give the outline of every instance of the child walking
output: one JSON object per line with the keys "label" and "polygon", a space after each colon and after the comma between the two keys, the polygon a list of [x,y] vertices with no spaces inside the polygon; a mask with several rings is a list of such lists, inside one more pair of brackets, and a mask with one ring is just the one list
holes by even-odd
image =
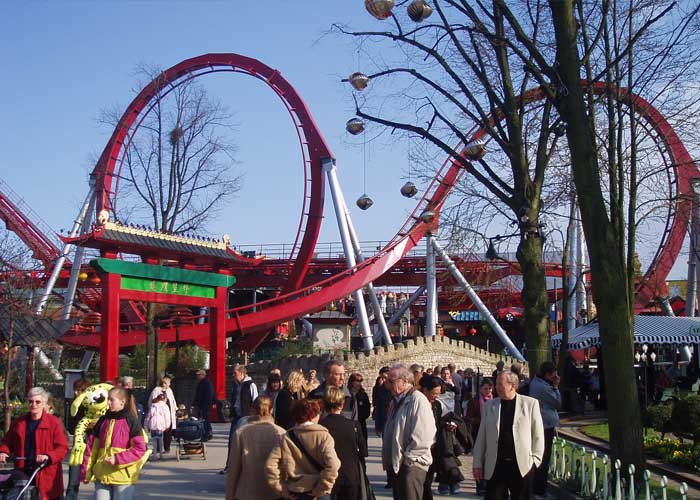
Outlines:
{"label": "child walking", "polygon": [[167,404],[167,397],[165,393],[161,393],[153,399],[150,408],[149,413],[145,421],[145,428],[150,431],[153,444],[153,451],[159,455],[157,459],[162,459],[164,451],[164,432],[171,427],[171,411]]}
{"label": "child walking", "polygon": [[86,482],[95,481],[95,500],[133,500],[135,486],[140,470],[150,454],[147,449],[145,435],[135,411],[129,404],[130,396],[126,389],[119,387],[113,387],[108,394],[109,411],[99,419],[87,439],[87,444],[81,468],[81,481]]}

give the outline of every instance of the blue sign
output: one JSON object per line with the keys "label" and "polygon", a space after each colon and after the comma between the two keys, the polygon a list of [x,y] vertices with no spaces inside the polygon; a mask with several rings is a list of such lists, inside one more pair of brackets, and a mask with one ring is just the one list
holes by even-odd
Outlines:
{"label": "blue sign", "polygon": [[453,321],[461,322],[476,321],[481,321],[481,315],[479,311],[451,311],[447,314],[449,314]]}

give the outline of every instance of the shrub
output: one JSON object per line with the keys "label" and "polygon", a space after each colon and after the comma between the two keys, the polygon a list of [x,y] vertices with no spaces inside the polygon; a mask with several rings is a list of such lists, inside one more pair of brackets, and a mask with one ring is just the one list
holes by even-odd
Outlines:
{"label": "shrub", "polygon": [[666,433],[672,432],[671,421],[673,406],[672,404],[664,403],[648,407],[644,415],[644,426],[652,428],[661,434],[662,439]]}
{"label": "shrub", "polygon": [[674,405],[671,418],[671,423],[675,436],[693,440],[694,446],[700,443],[700,396],[693,395],[684,399],[678,400]]}

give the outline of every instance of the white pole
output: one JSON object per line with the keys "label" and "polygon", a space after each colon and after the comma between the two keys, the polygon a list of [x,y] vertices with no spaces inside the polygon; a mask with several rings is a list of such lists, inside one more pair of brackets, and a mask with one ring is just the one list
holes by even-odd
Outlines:
{"label": "white pole", "polygon": [[[576,244],[577,236],[576,224],[574,224],[570,231],[566,234],[569,242],[568,269],[569,277],[566,291],[568,298],[568,307],[566,313],[566,319],[569,333],[576,328],[576,298],[575,294],[576,286],[576,282],[578,277],[577,272],[578,270],[576,264],[577,248]],[[575,204],[575,198],[572,197],[571,203]],[[571,213],[576,214],[576,210],[572,210]]]}
{"label": "white pole", "polygon": [[392,325],[397,322],[414,302],[425,292],[426,288],[425,286],[421,286],[399,307],[387,322],[387,325]]}
{"label": "white pole", "polygon": [[[385,319],[382,312],[381,307],[372,282],[367,284],[367,289],[375,316],[382,335],[387,345],[392,345],[392,341],[388,329]],[[355,254],[358,263],[365,261],[363,253],[346,204],[342,190],[338,189],[338,198],[343,211],[347,226],[349,235]]]}
{"label": "white pole", "polygon": [[689,248],[687,283],[686,310],[686,316],[690,317],[695,315],[697,303],[697,280],[698,256],[700,252],[700,179],[692,179],[691,184],[693,193],[691,223],[691,228]]}
{"label": "white pole", "polygon": [[487,322],[497,335],[511,355],[521,361],[526,361],[523,356],[513,343],[474,290],[449,256],[440,246],[435,239],[431,237],[432,246],[436,252],[447,266],[449,271],[458,283],[460,284],[474,304],[484,317]]}
{"label": "white pole", "polygon": [[[64,295],[64,304],[62,314],[62,319],[67,320],[69,319],[77,288],[78,281],[82,266],[83,257],[85,252],[85,248],[80,246],[76,248],[68,284],[67,288]],[[87,232],[96,200],[95,196],[91,196],[79,230],[79,234],[84,234]],[[90,192],[94,193],[95,187],[95,179],[91,175],[90,184]]]}
{"label": "white pole", "polygon": [[[338,180],[335,166],[335,162],[332,158],[328,157],[322,160],[323,169],[327,177],[333,201],[338,226],[345,256],[347,268],[353,268],[356,264],[355,256],[350,238],[347,221],[344,215],[340,201],[342,194]],[[374,347],[373,343],[372,334],[365,305],[362,289],[358,289],[353,293],[355,300],[355,309],[360,328],[364,350],[368,351]]]}
{"label": "white pole", "polygon": [[584,272],[586,267],[586,257],[584,248],[585,242],[580,215],[580,209],[577,209],[576,240],[577,273],[576,300],[576,311],[577,325],[581,325],[585,323],[587,319],[580,313],[587,309],[586,288],[586,280]]}
{"label": "white pole", "polygon": [[436,335],[436,325],[438,321],[437,290],[436,279],[437,279],[436,272],[435,253],[433,248],[434,238],[431,233],[426,233],[426,289],[427,293],[426,312],[424,336],[429,337]]}
{"label": "white pole", "polygon": [[[41,312],[45,306],[59,276],[66,259],[72,248],[72,244],[65,244],[61,256],[57,259],[44,291],[36,307],[35,311],[37,314]],[[80,230],[87,215],[88,210],[94,198],[94,185],[91,185],[89,192],[84,202],[80,212],[73,225],[71,232],[69,236],[74,238],[78,235]]]}

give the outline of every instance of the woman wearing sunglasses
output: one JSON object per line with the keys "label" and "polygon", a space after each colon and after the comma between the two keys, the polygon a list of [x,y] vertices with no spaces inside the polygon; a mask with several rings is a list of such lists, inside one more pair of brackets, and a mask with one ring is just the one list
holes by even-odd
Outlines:
{"label": "woman wearing sunglasses", "polygon": [[0,447],[0,463],[5,463],[10,456],[15,457],[15,467],[22,470],[28,475],[43,464],[45,468],[38,473],[35,480],[35,485],[40,494],[41,500],[51,500],[61,498],[64,490],[62,469],[61,462],[68,452],[68,444],[63,426],[60,419],[50,414],[47,406],[49,395],[43,388],[35,387],[28,392],[27,398],[30,412],[14,421],[9,431],[5,436]]}

